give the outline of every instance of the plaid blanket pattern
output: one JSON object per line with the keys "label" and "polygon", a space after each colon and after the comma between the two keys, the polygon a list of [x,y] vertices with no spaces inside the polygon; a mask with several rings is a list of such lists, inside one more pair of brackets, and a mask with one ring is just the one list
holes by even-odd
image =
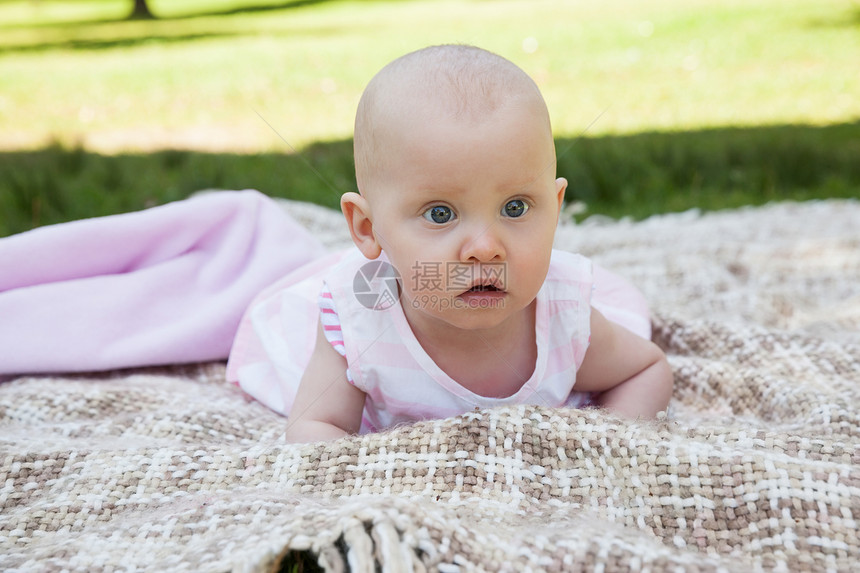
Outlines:
{"label": "plaid blanket pattern", "polygon": [[[517,407],[486,410],[324,444],[288,445],[280,440],[285,421],[224,382],[222,362],[79,375],[18,377],[0,384],[0,569],[14,571],[277,571],[301,552],[328,571],[435,571],[689,570],[718,571],[775,570],[850,571],[860,566],[860,247],[858,201],[780,204],[721,213],[668,215],[637,223],[626,221],[560,225],[557,246],[585,253],[640,285],[654,305],[655,340],[666,350],[675,373],[676,387],[669,416],[653,422],[623,421],[600,411]],[[287,207],[332,246],[346,241],[335,214],[293,203]]]}

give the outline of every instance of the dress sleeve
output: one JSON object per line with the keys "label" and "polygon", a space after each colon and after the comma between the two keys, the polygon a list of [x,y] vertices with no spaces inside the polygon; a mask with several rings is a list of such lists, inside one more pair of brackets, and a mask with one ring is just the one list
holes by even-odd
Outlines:
{"label": "dress sleeve", "polygon": [[[327,284],[324,282],[318,298],[318,304],[320,308],[320,319],[323,329],[325,337],[339,355],[346,357],[346,355],[341,324],[334,302],[331,292]],[[348,368],[345,373],[350,384],[354,384],[352,376]]]}

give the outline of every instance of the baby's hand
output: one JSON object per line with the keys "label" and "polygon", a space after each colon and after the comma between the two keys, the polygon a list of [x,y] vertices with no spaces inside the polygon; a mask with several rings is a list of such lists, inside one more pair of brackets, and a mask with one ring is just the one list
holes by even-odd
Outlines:
{"label": "baby's hand", "polygon": [[597,400],[598,404],[617,414],[629,418],[655,418],[658,413],[666,410],[672,393],[673,375],[664,353],[653,343],[608,320],[592,307],[591,316],[591,343],[577,375],[575,390],[599,393]]}
{"label": "baby's hand", "polygon": [[312,420],[293,420],[291,416],[288,422],[285,438],[288,443],[308,443],[312,442],[333,440],[347,436],[349,433],[342,429],[334,425]]}

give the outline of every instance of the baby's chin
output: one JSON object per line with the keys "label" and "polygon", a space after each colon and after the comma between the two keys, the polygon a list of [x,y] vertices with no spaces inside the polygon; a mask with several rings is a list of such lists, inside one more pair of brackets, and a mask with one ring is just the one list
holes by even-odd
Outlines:
{"label": "baby's chin", "polygon": [[490,294],[459,296],[451,297],[451,302],[446,303],[447,308],[424,308],[419,305],[412,309],[413,317],[426,324],[444,328],[455,328],[461,331],[472,331],[476,333],[502,328],[507,328],[511,322],[521,318],[527,318],[524,313],[530,309],[531,305],[521,308],[513,308],[514,302],[508,293],[500,291]]}

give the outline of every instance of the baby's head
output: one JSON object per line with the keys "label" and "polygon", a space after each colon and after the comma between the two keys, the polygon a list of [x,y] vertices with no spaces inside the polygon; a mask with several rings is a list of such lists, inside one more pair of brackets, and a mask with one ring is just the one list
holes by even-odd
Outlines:
{"label": "baby's head", "polygon": [[[340,202],[354,241],[367,258],[377,258],[383,250],[404,279],[404,295],[414,305],[431,300],[447,307],[436,315],[467,303],[486,303],[485,297],[502,300],[506,312],[524,308],[532,303],[547,273],[554,234],[567,181],[555,178],[555,151],[547,109],[535,83],[516,65],[485,50],[467,46],[435,46],[405,55],[385,67],[370,82],[359,103],[355,128],[355,161],[359,194],[346,192]],[[450,275],[433,284],[420,275],[429,269],[473,277],[465,284],[452,281]],[[487,268],[496,274],[501,267],[505,276],[476,287]],[[483,312],[480,321],[491,320],[492,312]],[[478,287],[479,295],[467,291]]]}
{"label": "baby's head", "polygon": [[372,194],[378,179],[384,179],[391,166],[391,151],[401,145],[405,138],[420,137],[423,129],[443,121],[454,121],[465,130],[476,123],[487,120],[501,107],[514,105],[529,109],[535,120],[534,127],[542,131],[548,161],[555,162],[554,146],[547,108],[537,86],[529,76],[513,63],[497,55],[477,47],[462,45],[443,45],[429,47],[405,55],[388,64],[373,78],[364,91],[357,110],[354,134],[354,149],[357,183],[361,194]]}

